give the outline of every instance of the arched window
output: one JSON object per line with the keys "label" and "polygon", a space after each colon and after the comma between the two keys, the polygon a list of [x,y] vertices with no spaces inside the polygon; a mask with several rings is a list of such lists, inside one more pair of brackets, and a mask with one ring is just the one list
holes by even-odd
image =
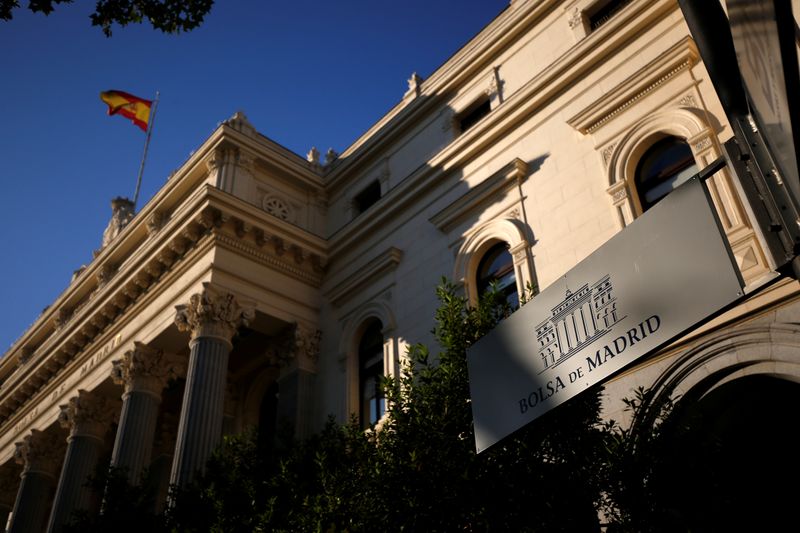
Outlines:
{"label": "arched window", "polygon": [[503,293],[512,309],[519,308],[519,296],[517,292],[516,278],[514,269],[513,258],[509,252],[507,243],[501,242],[492,246],[482,257],[477,268],[477,286],[479,295],[486,291],[492,282],[496,282],[499,290]]}
{"label": "arched window", "polygon": [[367,428],[378,422],[385,412],[385,400],[381,385],[381,380],[384,375],[383,324],[378,320],[373,320],[368,326],[361,339],[358,350],[359,366],[359,392],[360,418],[362,427]]}
{"label": "arched window", "polygon": [[690,147],[684,140],[671,136],[658,141],[646,151],[639,161],[635,174],[635,183],[642,211],[646,211],[669,193],[699,171]]}

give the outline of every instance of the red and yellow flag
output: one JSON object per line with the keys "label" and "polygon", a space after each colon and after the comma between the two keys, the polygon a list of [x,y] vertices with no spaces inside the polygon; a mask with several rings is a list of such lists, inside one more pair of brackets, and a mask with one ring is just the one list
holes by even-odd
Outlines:
{"label": "red and yellow flag", "polygon": [[146,100],[122,91],[114,90],[100,92],[100,97],[108,106],[108,115],[119,114],[132,120],[132,122],[146,132],[148,127],[152,102],[151,100]]}

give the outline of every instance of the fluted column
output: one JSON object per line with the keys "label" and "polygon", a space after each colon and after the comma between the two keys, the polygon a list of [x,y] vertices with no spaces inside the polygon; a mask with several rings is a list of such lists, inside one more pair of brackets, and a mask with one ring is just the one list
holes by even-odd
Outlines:
{"label": "fluted column", "polygon": [[105,397],[80,389],[78,396],[71,398],[67,404],[60,406],[59,423],[68,430],[67,449],[53,504],[47,532],[58,532],[71,518],[73,511],[80,510],[91,510],[98,507],[99,502],[91,489],[86,484],[88,477],[94,474],[104,445],[104,437],[119,406]]}
{"label": "fluted column", "polygon": [[20,483],[8,532],[13,533],[40,533],[44,528],[50,507],[52,494],[63,455],[63,440],[35,429],[21,441],[16,443],[15,461],[23,466]]}
{"label": "fluted column", "polygon": [[162,392],[170,380],[180,376],[185,372],[185,364],[176,356],[148,346],[142,343],[136,342],[133,350],[126,352],[122,359],[113,361],[111,375],[114,382],[124,386],[122,398],[122,408],[111,460],[112,466],[126,469],[129,481],[134,484],[138,484],[143,469],[149,467]]}
{"label": "fluted column", "polygon": [[232,346],[231,341],[237,329],[247,324],[253,315],[253,310],[241,308],[232,294],[218,292],[206,283],[202,292],[191,296],[189,305],[178,306],[175,322],[180,330],[190,332],[190,355],[170,481],[179,487],[185,487],[193,479],[196,472],[203,469],[207,460],[221,439],[222,422],[228,359]]}

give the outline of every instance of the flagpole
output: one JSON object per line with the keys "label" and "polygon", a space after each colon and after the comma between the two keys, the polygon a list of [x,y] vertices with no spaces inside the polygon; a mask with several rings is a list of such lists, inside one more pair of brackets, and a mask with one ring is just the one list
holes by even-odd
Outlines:
{"label": "flagpole", "polygon": [[144,149],[139,171],[137,181],[133,202],[133,211],[136,212],[136,207],[140,190],[141,183],[148,149],[153,127],[154,127],[155,117],[159,99],[159,91],[157,91],[150,118],[149,117],[148,126]]}

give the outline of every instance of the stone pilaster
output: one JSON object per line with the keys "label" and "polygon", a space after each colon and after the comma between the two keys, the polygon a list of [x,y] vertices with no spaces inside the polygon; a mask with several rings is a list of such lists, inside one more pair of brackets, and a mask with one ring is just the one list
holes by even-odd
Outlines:
{"label": "stone pilaster", "polygon": [[134,484],[138,483],[143,469],[149,467],[162,392],[170,380],[177,378],[185,373],[185,362],[172,354],[168,354],[139,342],[134,342],[134,349],[126,352],[122,359],[113,361],[111,375],[114,382],[123,386],[122,407],[111,460],[112,466],[126,469],[129,480]]}
{"label": "stone pilaster", "polygon": [[253,315],[253,311],[240,306],[232,294],[220,292],[206,283],[202,292],[191,296],[189,305],[178,306],[175,322],[180,330],[190,332],[190,355],[170,482],[180,487],[186,486],[193,478],[196,472],[204,468],[205,463],[221,439],[225,390],[229,355],[232,348],[231,340],[238,328],[248,324]]}
{"label": "stone pilaster", "polygon": [[21,441],[16,443],[15,461],[23,466],[20,483],[9,528],[9,533],[40,533],[44,528],[51,505],[53,489],[63,456],[63,441],[54,435],[35,430]]}
{"label": "stone pilaster", "polygon": [[94,474],[104,445],[104,437],[119,406],[107,398],[81,389],[77,397],[70,398],[67,404],[60,406],[59,423],[70,432],[67,441],[67,448],[49,520],[48,532],[56,532],[61,530],[62,526],[70,520],[73,511],[80,510],[92,511],[99,509],[99,502],[92,490],[86,486],[87,479]]}
{"label": "stone pilaster", "polygon": [[273,363],[281,367],[281,374],[279,380],[280,393],[277,414],[280,425],[287,424],[294,428],[295,437],[302,438],[309,436],[311,426],[314,384],[319,354],[320,331],[298,325],[294,325],[275,341],[268,354]]}

